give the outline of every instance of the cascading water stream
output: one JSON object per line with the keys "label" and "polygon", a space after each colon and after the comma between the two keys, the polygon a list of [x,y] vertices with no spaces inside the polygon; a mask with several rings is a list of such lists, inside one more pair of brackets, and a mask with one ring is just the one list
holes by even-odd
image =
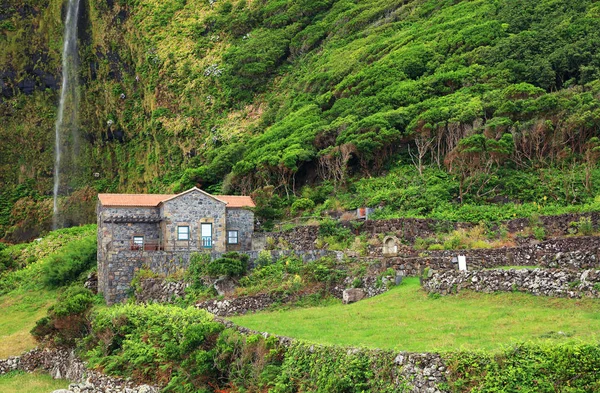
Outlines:
{"label": "cascading water stream", "polygon": [[79,8],[80,0],[69,0],[65,20],[64,37],[62,57],[62,81],[57,119],[55,125],[55,152],[54,175],[53,198],[53,229],[59,228],[59,215],[58,198],[61,181],[60,177],[62,170],[62,160],[65,147],[65,142],[64,138],[70,134],[66,131],[70,130],[71,138],[76,140],[77,128],[78,98],[78,63],[77,40],[77,31]]}

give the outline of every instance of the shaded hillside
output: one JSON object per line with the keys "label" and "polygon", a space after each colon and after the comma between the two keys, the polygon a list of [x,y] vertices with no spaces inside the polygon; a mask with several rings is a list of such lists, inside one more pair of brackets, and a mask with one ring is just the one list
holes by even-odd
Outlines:
{"label": "shaded hillside", "polygon": [[[587,203],[595,197],[599,141],[595,140],[600,122],[600,59],[597,49],[600,38],[600,5],[592,1],[448,1],[318,0],[288,1],[82,0],[80,29],[82,98],[80,121],[83,146],[81,175],[71,180],[70,188],[79,194],[62,202],[71,208],[66,222],[92,220],[92,208],[83,213],[76,205],[89,206],[95,191],[176,191],[198,184],[210,191],[247,193],[271,184],[289,206],[302,192],[305,209],[324,202],[335,189],[361,198],[343,197],[345,208],[378,201],[373,195],[359,195],[369,177],[379,177],[391,169],[404,181],[392,188],[411,182],[413,196],[436,194],[423,211],[404,204],[407,196],[393,193],[382,199],[404,211],[424,215],[438,204],[540,201],[543,196],[560,205]],[[50,205],[45,200],[51,192],[53,127],[60,69],[61,2],[54,0],[9,0],[0,5],[0,139],[0,183],[0,234],[13,239],[31,236],[49,221]],[[305,185],[326,184],[322,188],[299,190]]]}

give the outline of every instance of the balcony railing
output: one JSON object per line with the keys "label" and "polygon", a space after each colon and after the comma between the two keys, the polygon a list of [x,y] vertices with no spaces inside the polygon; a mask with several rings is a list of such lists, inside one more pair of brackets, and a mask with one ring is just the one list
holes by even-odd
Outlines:
{"label": "balcony railing", "polygon": [[[134,242],[133,240],[129,241],[129,245],[128,249],[131,251],[167,251],[188,250],[199,249],[197,248],[211,249],[213,245],[212,237],[208,236],[201,238],[200,247],[198,247],[197,243],[191,240],[172,240],[168,241],[162,240],[144,240],[144,243]],[[116,243],[111,242],[107,247],[107,250],[113,250],[124,249]]]}
{"label": "balcony railing", "polygon": [[164,250],[163,246],[159,240],[145,240],[142,244],[132,241],[130,243],[130,250],[135,251],[155,251]]}

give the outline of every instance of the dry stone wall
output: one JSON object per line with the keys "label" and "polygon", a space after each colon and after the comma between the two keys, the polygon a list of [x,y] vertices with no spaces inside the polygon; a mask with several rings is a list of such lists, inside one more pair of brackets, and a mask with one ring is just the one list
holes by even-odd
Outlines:
{"label": "dry stone wall", "polygon": [[457,265],[453,261],[453,256],[466,255],[468,270],[478,270],[504,266],[536,266],[576,270],[600,268],[600,237],[588,236],[590,237],[573,237],[554,239],[516,247],[495,249],[451,250],[430,251],[422,252],[426,256],[415,256],[415,252],[404,256],[379,258],[385,265],[405,272],[405,275],[418,275],[421,268],[428,267],[437,270],[457,270]]}
{"label": "dry stone wall", "polygon": [[[472,229],[476,224],[427,219],[406,218],[379,220],[365,220],[357,233],[350,222],[342,222],[342,224],[357,234],[365,234],[375,237],[382,235],[392,235],[404,243],[412,244],[417,237],[422,238],[432,237],[438,233],[459,229]],[[274,238],[276,244],[280,243],[289,245],[290,250],[310,250],[314,249],[319,230],[319,226],[300,226],[283,232],[266,233],[262,236]],[[577,214],[566,214],[555,216],[544,216],[540,217],[541,224],[544,228],[547,235],[556,237],[568,235],[573,229],[571,222],[577,222],[583,217],[589,217],[594,227],[600,227],[600,212]],[[525,218],[507,221],[502,223],[510,233],[516,233],[530,226],[530,220]]]}
{"label": "dry stone wall", "polygon": [[65,379],[75,382],[70,385],[68,390],[62,390],[61,393],[78,393],[82,392],[91,393],[158,393],[159,389],[153,386],[145,385],[137,385],[130,381],[118,378],[110,377],[92,370],[86,369],[85,363],[75,356],[73,351],[62,349],[43,350],[35,349],[17,357],[0,360],[0,375],[17,370],[28,372],[39,370],[49,373],[54,379]]}
{"label": "dry stone wall", "polygon": [[578,298],[586,297],[593,298],[600,298],[600,270],[590,270],[578,271],[554,269],[512,269],[510,270],[486,270],[465,272],[461,271],[449,271],[436,273],[429,279],[424,282],[423,286],[426,291],[445,295],[459,292],[465,289],[486,293],[499,292],[511,292],[516,291],[529,293],[539,296]]}
{"label": "dry stone wall", "polygon": [[[435,353],[422,353],[396,352],[349,347],[345,349],[345,356],[352,356],[357,357],[361,356],[381,358],[383,360],[387,359],[397,368],[393,371],[397,377],[396,381],[400,390],[401,385],[406,388],[401,391],[414,393],[446,393],[439,387],[447,381],[447,366],[441,356]],[[285,347],[298,346],[308,353],[314,353],[332,351],[339,347],[305,343],[289,337],[275,335],[265,332],[261,332],[238,326],[227,320],[220,318],[214,318],[228,327],[234,329],[245,335],[260,335],[266,338],[275,337],[281,346]]]}

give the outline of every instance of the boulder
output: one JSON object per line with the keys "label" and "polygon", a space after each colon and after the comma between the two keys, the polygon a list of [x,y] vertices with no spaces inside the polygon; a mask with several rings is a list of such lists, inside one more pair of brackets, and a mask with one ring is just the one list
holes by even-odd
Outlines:
{"label": "boulder", "polygon": [[228,295],[233,293],[236,287],[235,282],[233,279],[225,276],[221,276],[214,284],[214,287],[217,292],[220,296]]}
{"label": "boulder", "polygon": [[356,302],[361,300],[365,297],[365,293],[363,289],[359,288],[351,288],[343,291],[342,298],[343,304],[348,304]]}

